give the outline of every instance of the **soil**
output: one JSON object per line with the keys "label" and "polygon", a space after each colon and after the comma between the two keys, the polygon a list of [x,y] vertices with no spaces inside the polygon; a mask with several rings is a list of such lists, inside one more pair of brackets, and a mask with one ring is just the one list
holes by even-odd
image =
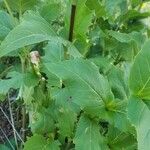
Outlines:
{"label": "soil", "polygon": [[[5,144],[3,143],[7,142],[7,138],[10,139],[14,138],[14,134],[13,129],[11,124],[11,120],[10,113],[9,104],[8,100],[6,100],[0,103],[0,144]],[[22,125],[21,114],[20,109],[14,101],[11,101],[11,106],[12,112],[14,123],[15,128],[20,135],[21,135],[21,123]],[[9,118],[9,122],[8,120]]]}
{"label": "soil", "polygon": [[6,138],[4,134],[4,132],[9,139],[13,137],[13,132],[11,124],[10,124],[5,116],[2,111],[3,110],[5,112],[9,119],[10,119],[9,106],[7,101],[3,101],[5,102],[1,102],[0,107],[0,143],[4,143],[6,140]]}

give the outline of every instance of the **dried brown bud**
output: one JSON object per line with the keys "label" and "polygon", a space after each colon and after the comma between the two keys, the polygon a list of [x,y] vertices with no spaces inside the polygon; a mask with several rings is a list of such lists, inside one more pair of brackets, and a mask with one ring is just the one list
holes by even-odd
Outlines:
{"label": "dried brown bud", "polygon": [[30,55],[31,63],[38,65],[40,61],[40,56],[38,51],[34,51],[30,52]]}

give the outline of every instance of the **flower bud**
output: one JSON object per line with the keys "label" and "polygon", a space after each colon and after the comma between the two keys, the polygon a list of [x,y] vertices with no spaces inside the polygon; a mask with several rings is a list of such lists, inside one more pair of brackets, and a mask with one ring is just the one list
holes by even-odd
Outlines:
{"label": "flower bud", "polygon": [[30,51],[30,55],[31,63],[32,63],[36,65],[38,65],[40,61],[40,56],[38,51],[32,51],[31,53]]}

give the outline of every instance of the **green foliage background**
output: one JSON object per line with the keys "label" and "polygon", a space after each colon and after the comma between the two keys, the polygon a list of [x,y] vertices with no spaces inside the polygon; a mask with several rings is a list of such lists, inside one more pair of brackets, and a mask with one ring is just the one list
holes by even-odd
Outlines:
{"label": "green foliage background", "polygon": [[[150,148],[150,82],[150,33],[148,21],[150,14],[148,7],[148,0],[77,0],[79,1],[63,0],[2,0],[0,2],[0,100],[3,100],[11,88],[18,90],[18,96],[16,101],[23,101],[29,116],[29,125],[33,135],[27,139],[24,145],[24,150],[60,150],[119,150],[123,149],[128,150],[149,150]],[[75,2],[76,10],[75,23],[73,37],[73,42],[68,41],[71,7]],[[30,52],[35,50],[40,52],[40,62],[36,64],[31,63]],[[17,60],[8,65],[4,60],[14,58]]]}

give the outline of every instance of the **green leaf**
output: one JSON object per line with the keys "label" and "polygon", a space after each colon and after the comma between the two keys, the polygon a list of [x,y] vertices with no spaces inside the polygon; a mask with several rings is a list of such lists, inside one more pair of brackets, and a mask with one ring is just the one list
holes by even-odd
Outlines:
{"label": "green leaf", "polygon": [[143,33],[132,31],[134,32],[128,33],[123,33],[110,30],[109,32],[108,30],[108,34],[117,40],[122,43],[127,43],[134,42],[139,46],[137,47],[141,48],[141,45],[144,43],[145,39],[145,35]]}
{"label": "green leaf", "polygon": [[15,26],[14,21],[13,21],[11,16],[4,11],[0,10],[0,40],[3,40],[7,35],[14,27]]}
{"label": "green leaf", "polygon": [[53,21],[57,19],[58,19],[58,18],[61,14],[61,4],[57,2],[54,3],[50,2],[45,4],[43,4],[45,5],[41,7],[39,11],[42,17],[46,20],[51,23]]}
{"label": "green leaf", "polygon": [[[62,62],[60,61],[64,60],[64,49],[62,44],[58,42],[54,42],[56,43],[49,41],[45,48],[44,49],[45,54],[42,58],[42,61],[43,63],[48,62]],[[47,80],[48,82],[47,86],[51,88],[51,86],[54,86],[61,87],[60,80],[56,75],[48,71],[48,70],[42,63],[41,68],[42,66],[41,70],[45,73],[47,74],[48,78]]]}
{"label": "green leaf", "polygon": [[121,149],[130,150],[137,149],[137,144],[136,137],[128,132],[124,133],[125,132],[122,132],[116,128],[115,128],[111,126],[109,126],[107,135],[108,139],[108,143],[111,149],[119,150]]}
{"label": "green leaf", "polygon": [[93,12],[85,5],[86,0],[78,0],[77,6],[77,10],[76,10],[77,12],[75,22],[75,35],[85,35],[85,34],[88,30],[88,28],[91,24]]}
{"label": "green leaf", "polygon": [[110,71],[113,66],[112,63],[113,63],[112,60],[108,60],[110,59],[102,56],[98,56],[96,57],[88,59],[90,60],[90,61],[95,63],[99,68],[100,73],[104,74],[108,74],[106,73],[109,72],[109,69]]}
{"label": "green leaf", "polygon": [[[21,84],[22,86],[23,77],[21,73],[17,72],[13,71],[15,72],[10,72],[7,77],[10,79],[0,80],[0,94],[5,95],[6,95],[6,94],[9,90],[11,88],[16,89],[20,88]],[[19,81],[21,82],[18,82]]]}
{"label": "green leaf", "polygon": [[29,1],[23,0],[7,0],[7,2],[11,9],[18,12],[23,12],[27,10],[31,10],[37,3],[38,5],[39,0],[27,0]]}
{"label": "green leaf", "polygon": [[106,15],[105,9],[104,5],[103,7],[99,0],[87,0],[86,3],[86,5],[89,9],[94,10],[95,10],[95,15],[96,13],[97,17],[101,17]]}
{"label": "green leaf", "polygon": [[[0,57],[4,56],[13,51],[23,47],[29,45],[37,43],[48,40],[52,39],[51,38],[51,36],[56,36],[56,35],[52,29],[51,29],[49,24],[41,17],[37,14],[29,12],[27,12],[23,17],[23,18],[22,22],[11,31],[1,44],[0,49]],[[55,40],[57,39],[55,38],[54,38]]]}
{"label": "green leaf", "polygon": [[108,31],[108,34],[116,39],[120,42],[124,43],[128,43],[132,41],[132,39],[129,34],[125,33],[122,33],[114,31]]}
{"label": "green leaf", "polygon": [[87,114],[92,118],[97,118],[102,119],[108,122],[113,126],[117,128],[121,131],[124,132],[128,132],[128,131],[131,127],[131,125],[127,117],[126,105],[127,101],[123,100],[114,99],[114,100],[108,102],[104,105],[102,102],[100,103],[97,102],[87,105],[84,110],[86,114]]}
{"label": "green leaf", "polygon": [[42,134],[49,133],[53,132],[54,128],[55,128],[54,121],[51,116],[46,109],[42,108],[42,106],[39,108],[41,109],[40,112],[31,112],[30,110],[30,125],[32,132],[33,133]]}
{"label": "green leaf", "polygon": [[78,123],[76,132],[74,140],[75,145],[75,149],[78,150],[101,150],[108,149],[108,148],[104,142],[104,137],[102,137],[101,133],[100,135],[99,127],[98,123],[97,123],[93,120],[91,120],[85,116],[82,116],[79,121]]}
{"label": "green leaf", "polygon": [[43,58],[42,57],[43,62],[59,62],[63,60],[64,60],[64,49],[62,43],[61,43],[57,41],[55,43],[51,41],[49,41],[49,42],[45,48],[44,47],[45,54]]}
{"label": "green leaf", "polygon": [[150,15],[150,13],[148,12],[143,12],[143,13],[136,10],[129,10],[127,13],[121,16],[120,15],[119,21],[122,23],[126,23],[131,20],[135,20],[133,19],[138,20],[143,19],[149,17]]}
{"label": "green leaf", "polygon": [[134,31],[130,33],[124,33],[113,31],[107,31],[109,32],[107,33],[115,39],[110,39],[109,37],[108,41],[109,45],[107,47],[109,48],[107,49],[112,51],[112,55],[116,56],[115,55],[120,55],[120,57],[124,60],[128,60],[126,61],[131,60],[129,61],[133,60],[134,56],[140,51],[142,46],[146,39],[146,36],[141,32],[142,33],[138,32],[134,32]]}
{"label": "green leaf", "polygon": [[142,99],[150,99],[150,68],[150,52],[149,54],[150,46],[150,41],[147,41],[140,52],[139,52],[134,61],[133,65],[131,69],[129,81],[129,86],[133,94]]}
{"label": "green leaf", "polygon": [[59,38],[50,26],[40,15],[33,12],[28,12],[24,14],[22,21],[19,25],[14,28],[2,42],[0,46],[0,57],[4,56],[18,49],[28,45],[35,44],[45,41],[51,41],[54,43],[59,43],[57,42],[63,43],[63,45],[67,48],[68,54],[69,54],[75,58],[77,57],[81,57],[81,55],[77,49],[69,42],[61,38]]}
{"label": "green leaf", "polygon": [[107,16],[112,20],[114,20],[119,16],[124,14],[125,12],[126,14],[127,8],[127,1],[125,0],[104,0],[103,4],[105,7],[105,11],[107,12]]}
{"label": "green leaf", "polygon": [[57,118],[57,122],[58,120],[57,126],[59,130],[59,134],[65,138],[66,137],[73,137],[74,133],[75,123],[77,121],[77,117],[76,113],[69,109],[69,106],[67,110],[67,108],[60,107],[58,111],[59,111],[57,115],[58,115]]}
{"label": "green leaf", "polygon": [[0,144],[0,149],[3,150],[10,150],[8,147],[2,144]]}
{"label": "green leaf", "polygon": [[32,104],[32,103],[34,99],[32,95],[33,95],[34,91],[34,86],[29,87],[24,85],[23,88],[20,89],[19,93],[19,97],[22,97],[24,101],[24,102],[26,105],[27,106],[33,105]]}
{"label": "green leaf", "polygon": [[42,135],[38,135],[36,134],[32,136],[33,137],[28,138],[26,143],[24,145],[24,150],[42,150],[40,149],[47,150],[60,150],[59,145],[60,145],[58,141],[56,141],[49,139],[46,140]]}
{"label": "green leaf", "polygon": [[[66,59],[64,58],[66,57],[70,57],[72,58],[81,57],[80,53],[72,46],[70,45],[71,46],[67,45],[69,46],[63,44],[58,41],[52,42],[54,41],[49,41],[45,48],[44,49],[45,54],[42,58],[42,63],[41,67],[42,71],[46,73],[48,76],[48,85],[49,87],[54,86],[60,87],[61,85],[60,86],[60,81],[58,77],[54,74],[48,71],[46,67],[42,64],[45,63],[46,63],[50,62],[48,63],[60,62]],[[68,50],[66,53],[66,48],[68,48]],[[65,49],[64,47],[65,45]]]}
{"label": "green leaf", "polygon": [[135,7],[141,4],[142,0],[131,0],[131,5],[132,3],[133,7]]}
{"label": "green leaf", "polygon": [[89,45],[86,40],[87,38],[88,29],[91,24],[92,26],[93,11],[88,8],[85,3],[86,3],[86,0],[78,0],[77,2],[77,6],[75,20],[74,33],[74,37],[76,48],[77,46],[83,56],[85,53],[86,55],[87,50],[89,46]]}
{"label": "green leaf", "polygon": [[150,146],[150,130],[149,126],[150,118],[150,111],[144,102],[142,102],[139,98],[133,97],[132,96],[129,100],[128,109],[127,107],[128,111],[128,116],[130,120],[134,125],[136,128],[137,133],[138,149],[141,150],[147,150]]}
{"label": "green leaf", "polygon": [[[23,87],[26,86],[30,89],[29,87],[33,86],[31,87],[33,87],[38,84],[38,79],[36,75],[32,73],[29,72],[24,74],[19,72],[14,71],[10,72],[9,72],[7,76],[6,75],[7,79],[0,80],[0,94],[2,95],[6,95],[11,88],[14,89],[18,89]],[[28,96],[27,94],[26,96]]]}
{"label": "green leaf", "polygon": [[51,72],[54,74],[55,74],[61,79],[63,84],[64,84],[65,88],[61,89],[65,96],[67,91],[68,95],[68,98],[72,96],[71,101],[72,101],[77,104],[82,108],[83,108],[88,104],[94,105],[92,104],[95,103],[101,103],[102,100],[107,102],[108,101],[113,98],[109,85],[107,81],[103,76],[99,74],[99,71],[97,67],[92,63],[91,62],[80,59],[77,59],[73,60],[65,61],[58,63],[45,63],[46,68]]}
{"label": "green leaf", "polygon": [[127,98],[129,94],[128,86],[127,84],[127,80],[125,78],[125,73],[123,72],[124,71],[116,67],[112,67],[107,76],[108,76],[108,79],[112,89],[112,93],[113,92],[115,97],[123,100],[127,99]]}

